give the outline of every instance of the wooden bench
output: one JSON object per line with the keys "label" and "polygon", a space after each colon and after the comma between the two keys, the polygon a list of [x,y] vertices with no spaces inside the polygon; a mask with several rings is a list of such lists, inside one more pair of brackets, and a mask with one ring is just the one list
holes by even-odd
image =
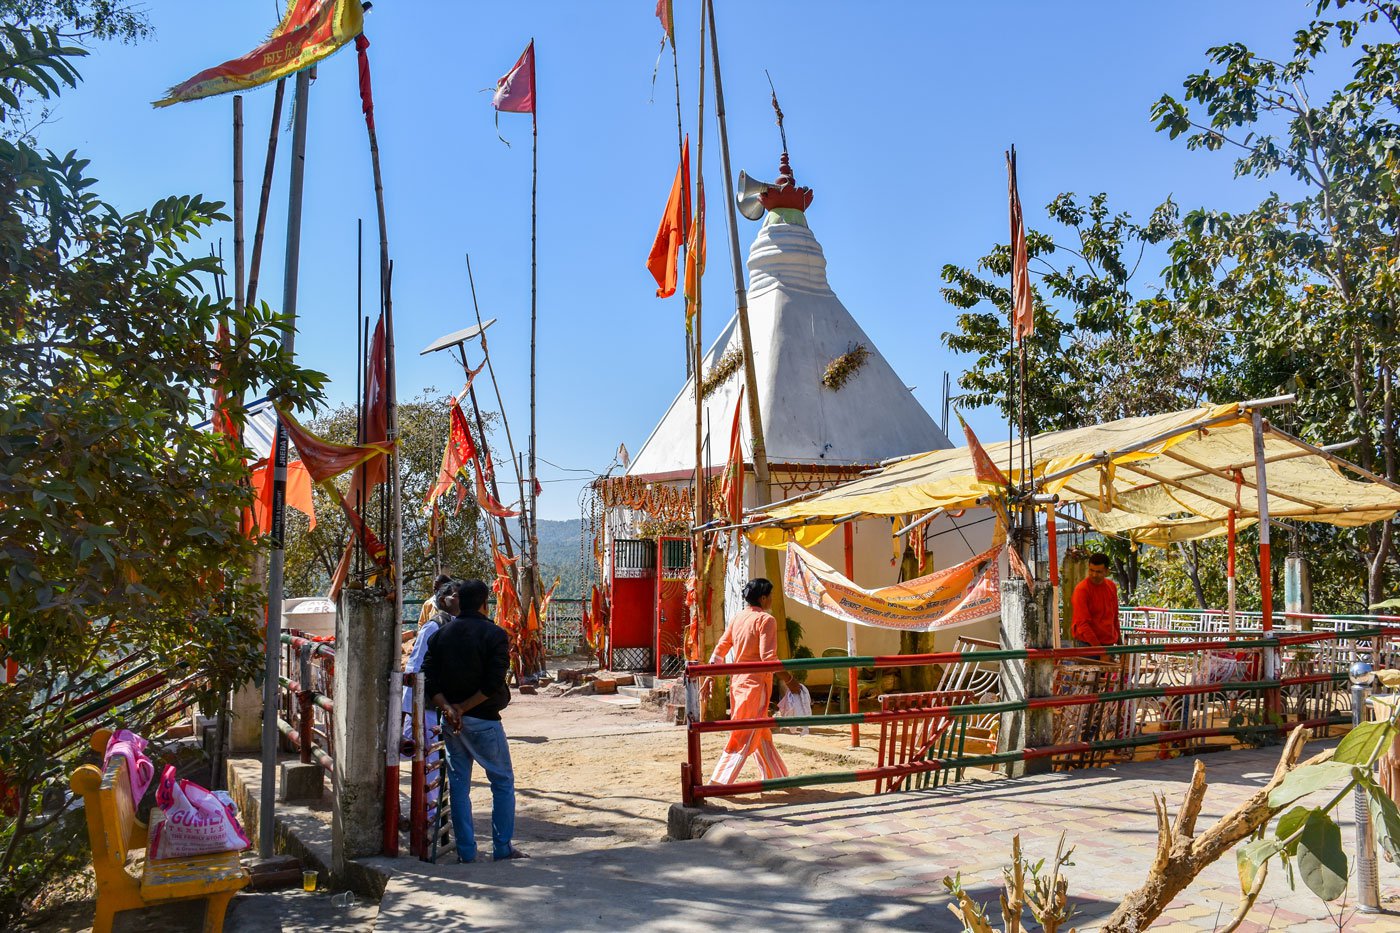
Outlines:
{"label": "wooden bench", "polygon": [[[104,770],[90,764],[79,767],[69,779],[73,791],[83,797],[97,888],[94,933],[110,933],[116,913],[175,901],[207,899],[203,928],[208,933],[221,931],[229,899],[250,882],[249,873],[242,867],[238,853],[229,852],[193,857],[151,860],[140,854],[132,857],[128,866],[128,853],[146,849],[149,829],[136,818],[137,801],[133,801],[124,758],[116,757]],[[105,749],[110,733],[103,730],[93,736],[92,746],[100,755]]]}

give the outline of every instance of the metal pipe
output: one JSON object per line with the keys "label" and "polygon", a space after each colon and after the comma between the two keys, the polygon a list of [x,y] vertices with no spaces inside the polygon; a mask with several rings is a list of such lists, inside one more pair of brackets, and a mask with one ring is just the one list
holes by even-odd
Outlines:
{"label": "metal pipe", "polygon": [[[270,859],[275,853],[275,786],[278,728],[276,717],[280,635],[285,566],[284,531],[286,481],[289,440],[285,428],[279,418],[276,432],[273,483],[273,506],[269,568],[261,753],[262,765],[260,796],[259,855]],[[287,237],[284,276],[282,352],[289,358],[294,358],[294,347],[303,198],[309,88],[309,72],[304,69],[296,74],[294,104],[293,147],[288,199]]]}
{"label": "metal pipe", "polygon": [[[1365,913],[1378,913],[1380,909],[1375,839],[1371,824],[1368,789],[1358,784],[1353,791],[1357,860],[1356,869],[1357,901],[1359,911]],[[1350,670],[1353,727],[1360,726],[1366,717],[1367,696],[1375,678],[1369,663],[1359,661],[1352,664]],[[1374,762],[1368,769],[1374,770]]]}

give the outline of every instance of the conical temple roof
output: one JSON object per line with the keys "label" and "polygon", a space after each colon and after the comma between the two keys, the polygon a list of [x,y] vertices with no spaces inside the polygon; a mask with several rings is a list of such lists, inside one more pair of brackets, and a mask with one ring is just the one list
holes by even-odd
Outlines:
{"label": "conical temple roof", "polygon": [[[828,285],[824,253],[799,209],[769,210],[749,253],[749,317],[768,460],[773,464],[832,465],[869,464],[893,457],[949,447],[949,441]],[[700,369],[702,386],[709,390],[703,405],[710,441],[706,458],[712,467],[724,466],[730,429],[743,380],[742,366],[735,366],[741,345],[737,318],[732,318],[706,355]],[[683,388],[629,466],[628,474],[662,479],[693,475],[695,454],[693,378]],[[840,357],[854,358],[862,347],[867,352],[838,390],[822,383],[829,366]],[[746,458],[751,455],[747,411],[742,432]],[[733,369],[715,386],[712,374]]]}

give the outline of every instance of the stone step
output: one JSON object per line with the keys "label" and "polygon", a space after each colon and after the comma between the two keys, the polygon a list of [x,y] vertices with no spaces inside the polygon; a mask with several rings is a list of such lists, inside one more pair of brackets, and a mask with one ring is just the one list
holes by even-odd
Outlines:
{"label": "stone step", "polygon": [[617,688],[617,694],[621,696],[630,697],[639,700],[645,699],[653,692],[653,688],[644,686],[634,685],[619,685]]}

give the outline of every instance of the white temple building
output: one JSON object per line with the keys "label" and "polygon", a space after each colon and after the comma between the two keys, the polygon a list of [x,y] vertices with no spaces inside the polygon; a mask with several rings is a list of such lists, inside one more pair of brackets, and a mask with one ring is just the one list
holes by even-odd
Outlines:
{"label": "white temple building", "polygon": [[[784,153],[784,175],[763,199],[764,214],[748,255],[748,309],[763,430],[775,501],[850,480],[885,460],[953,446],[828,284],[824,251],[806,220],[811,190],[794,186]],[[737,316],[732,318],[696,368],[702,386],[706,468],[710,476],[722,471],[745,373],[739,361],[741,342]],[[695,477],[696,427],[694,376],[680,390],[625,472],[633,480],[690,489]],[[897,582],[899,567],[889,520],[856,520],[811,548],[813,553],[837,569],[850,568],[859,586],[874,587]],[[928,524],[926,541],[936,569],[969,559],[989,546],[993,527],[988,514],[968,513],[957,519],[941,516]],[[785,610],[804,630],[802,642],[819,656],[825,648],[847,647],[847,625],[789,600]],[[727,573],[726,619],[743,604],[737,595],[745,579],[765,575],[762,549],[746,543],[741,569]],[[856,636],[857,654],[897,653],[898,631],[859,627]],[[756,504],[748,414],[745,409],[741,435],[746,464],[745,508]],[[829,367],[844,357],[845,381],[835,388],[823,380]],[[617,537],[627,534],[625,523],[609,522]],[[953,633],[938,639],[937,648],[952,647]]]}

